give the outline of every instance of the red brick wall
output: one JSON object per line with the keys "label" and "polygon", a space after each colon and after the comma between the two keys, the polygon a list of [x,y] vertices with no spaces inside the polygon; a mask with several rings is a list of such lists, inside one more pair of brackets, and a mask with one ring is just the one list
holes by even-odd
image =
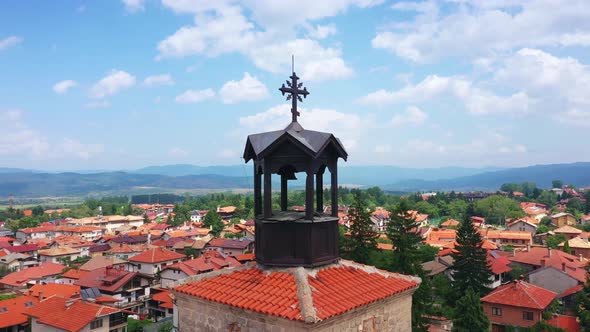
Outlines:
{"label": "red brick wall", "polygon": [[[538,310],[528,309],[516,307],[507,306],[503,305],[483,303],[483,308],[486,315],[490,320],[491,323],[506,325],[528,327],[532,326],[543,318],[541,316],[542,311]],[[533,321],[523,320],[523,311],[529,311],[533,312]],[[502,308],[502,316],[497,316],[492,314],[492,307]]]}

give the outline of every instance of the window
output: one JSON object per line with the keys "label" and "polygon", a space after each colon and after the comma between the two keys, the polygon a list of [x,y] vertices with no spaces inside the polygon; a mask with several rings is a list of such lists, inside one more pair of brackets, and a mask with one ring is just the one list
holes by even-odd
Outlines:
{"label": "window", "polygon": [[141,264],[139,264],[137,265],[139,270],[141,270]]}
{"label": "window", "polygon": [[90,329],[95,329],[99,328],[103,326],[103,320],[101,319],[96,319],[90,323]]}
{"label": "window", "polygon": [[495,316],[502,316],[502,309],[497,307],[492,307],[492,314]]}
{"label": "window", "polygon": [[534,320],[534,316],[533,312],[527,311],[523,311],[523,320],[527,320],[530,321]]}

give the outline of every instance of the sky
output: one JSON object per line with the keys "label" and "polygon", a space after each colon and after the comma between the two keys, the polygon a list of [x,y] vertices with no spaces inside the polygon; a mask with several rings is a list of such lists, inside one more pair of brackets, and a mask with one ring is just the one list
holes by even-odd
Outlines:
{"label": "sky", "polygon": [[428,1],[343,0],[301,1],[251,0],[175,0],[33,1],[9,0],[0,2],[0,166],[52,170],[136,169],[147,166],[186,163],[198,165],[240,165],[247,134],[285,128],[290,123],[290,105],[277,90],[291,74],[291,54],[295,59],[295,71],[311,94],[300,105],[300,121],[305,129],[334,132],[349,151],[349,165],[390,165],[425,168],[450,166],[481,167],[488,166],[509,167],[590,160],[588,145],[590,126],[590,6],[587,0],[452,0]]}

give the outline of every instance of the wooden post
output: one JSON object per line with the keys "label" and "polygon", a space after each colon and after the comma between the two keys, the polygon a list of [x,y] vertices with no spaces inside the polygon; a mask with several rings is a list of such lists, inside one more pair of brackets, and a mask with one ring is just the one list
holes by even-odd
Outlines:
{"label": "wooden post", "polygon": [[281,194],[280,192],[281,198],[281,211],[287,211],[288,199],[288,194],[287,189],[288,191],[287,180],[288,182],[286,174],[282,174],[281,177]]}
{"label": "wooden post", "polygon": [[308,220],[312,220],[314,211],[313,205],[314,191],[314,182],[313,173],[310,172],[312,171],[308,171],[306,177],[306,192],[305,190],[306,198],[306,207],[305,211],[306,219]]}
{"label": "wooden post", "polygon": [[330,170],[331,174],[331,212],[333,217],[338,217],[338,181],[337,164],[337,160],[333,165]]}
{"label": "wooden post", "polygon": [[323,197],[323,172],[321,169],[320,172],[316,174],[316,209],[318,213],[323,213],[324,202]]}
{"label": "wooden post", "polygon": [[255,217],[256,217],[262,214],[262,194],[261,189],[262,184],[261,183],[262,181],[260,172],[258,170],[258,166],[255,162],[254,165],[254,205]]}
{"label": "wooden post", "polygon": [[271,175],[271,171],[270,167],[269,162],[265,161],[264,164],[264,195],[263,212],[264,218],[270,218],[272,215],[272,198]]}

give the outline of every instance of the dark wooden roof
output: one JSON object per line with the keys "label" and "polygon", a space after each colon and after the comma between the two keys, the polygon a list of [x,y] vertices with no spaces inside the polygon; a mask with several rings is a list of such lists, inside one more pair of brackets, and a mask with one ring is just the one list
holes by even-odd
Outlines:
{"label": "dark wooden roof", "polygon": [[334,146],[338,156],[346,160],[348,155],[341,142],[333,134],[303,129],[297,122],[293,122],[283,130],[254,134],[248,136],[243,158],[247,162],[258,157],[262,157],[272,151],[274,146],[278,143],[282,142],[286,140],[290,140],[296,143],[312,157],[315,157],[323,152],[328,145]]}

